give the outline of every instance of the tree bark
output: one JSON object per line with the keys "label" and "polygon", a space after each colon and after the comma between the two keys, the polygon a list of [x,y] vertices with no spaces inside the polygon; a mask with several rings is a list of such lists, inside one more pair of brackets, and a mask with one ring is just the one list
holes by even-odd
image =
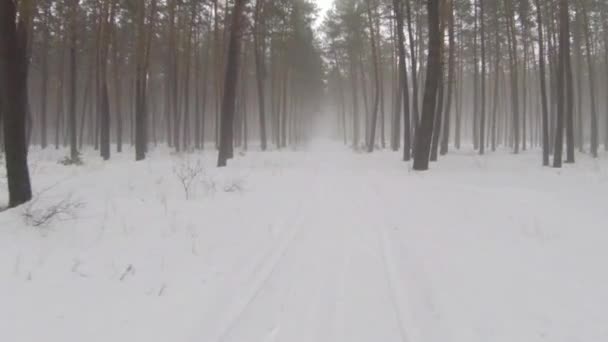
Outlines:
{"label": "tree bark", "polygon": [[427,71],[421,121],[416,136],[414,161],[413,170],[428,170],[434,119],[436,110],[437,92],[439,84],[440,60],[440,49],[441,39],[439,17],[439,0],[428,0],[427,4],[429,29],[429,52],[427,58]]}
{"label": "tree bark", "polygon": [[[26,120],[28,101],[27,83],[28,73],[27,47],[28,45],[26,24],[30,14],[27,10],[19,15],[19,19],[17,23],[17,12],[14,1],[4,0],[0,2],[0,102],[3,124],[7,175],[9,195],[9,207],[15,207],[29,201],[32,197],[32,193],[27,159]],[[25,8],[29,8],[27,0],[21,0],[26,2]]]}
{"label": "tree bark", "polygon": [[220,134],[220,142],[218,160],[218,167],[226,167],[227,161],[231,156],[233,149],[233,141],[235,102],[238,75],[241,40],[241,30],[243,18],[242,18],[246,0],[235,0],[234,8],[232,14],[232,22],[228,50],[222,107],[222,112]]}

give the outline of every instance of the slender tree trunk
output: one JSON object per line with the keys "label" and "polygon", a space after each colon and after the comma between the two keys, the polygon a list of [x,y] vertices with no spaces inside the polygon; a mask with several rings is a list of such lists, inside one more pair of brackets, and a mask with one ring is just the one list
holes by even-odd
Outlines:
{"label": "slender tree trunk", "polygon": [[47,105],[48,99],[48,80],[49,76],[48,67],[49,43],[50,37],[49,22],[51,14],[50,13],[50,7],[48,3],[42,3],[44,19],[42,25],[43,33],[41,71],[41,92],[40,99],[41,103],[40,114],[40,123],[41,145],[42,149],[46,148],[48,143],[47,132],[47,117],[48,109]]}
{"label": "slender tree trunk", "polygon": [[543,166],[549,166],[549,136],[548,113],[547,97],[545,73],[545,58],[542,15],[541,0],[536,0],[537,14],[538,39],[539,55],[539,73],[541,97],[542,121],[542,144]]}
{"label": "slender tree trunk", "polygon": [[513,5],[511,0],[507,0],[507,31],[509,50],[511,89],[511,100],[512,120],[514,153],[519,153],[520,145],[520,139],[519,94],[518,68],[517,49],[517,38],[515,29]]}
{"label": "slender tree trunk", "polygon": [[70,86],[69,97],[69,125],[70,147],[70,156],[72,161],[76,161],[79,159],[79,155],[77,147],[76,114],[76,100],[77,74],[76,55],[77,33],[76,21],[77,11],[79,4],[79,0],[71,0],[70,9],[70,42],[69,53],[70,75],[69,88]]}
{"label": "slender tree trunk", "polygon": [[[99,94],[100,129],[100,149],[101,155],[104,160],[109,160],[110,156],[110,116],[107,75],[108,45],[109,47],[109,22],[113,21],[113,13],[110,13],[109,2],[104,2],[101,18],[101,27],[99,55],[99,71],[100,75]],[[111,11],[113,12],[114,8],[113,5]]]}
{"label": "slender tree trunk", "polygon": [[563,149],[564,125],[565,117],[564,119],[566,109],[564,103],[568,102],[565,98],[565,83],[567,82],[566,69],[567,58],[566,55],[569,52],[566,46],[569,44],[569,35],[568,25],[569,17],[568,0],[560,0],[559,9],[560,30],[559,39],[559,62],[557,74],[557,92],[556,96],[557,106],[557,126],[555,138],[554,158],[553,165],[556,169],[562,167]]}
{"label": "slender tree trunk", "polygon": [[418,124],[419,120],[419,107],[418,74],[418,70],[415,43],[412,27],[411,0],[406,0],[407,19],[410,54],[411,65],[412,85],[412,107],[413,123],[414,129],[417,129]]}
{"label": "slender tree trunk", "polygon": [[155,15],[157,0],[152,0],[149,12],[148,27],[146,27],[145,13],[146,11],[145,0],[139,0],[137,3],[137,20],[136,24],[137,28],[136,64],[135,97],[135,143],[136,161],[144,160],[147,152],[148,135],[147,130],[148,123],[147,114],[147,78],[149,62],[149,56],[151,45],[151,40],[153,33],[153,22]]}
{"label": "slender tree trunk", "polygon": [[[403,6],[401,0],[393,0],[393,9],[397,23],[397,37],[399,66],[399,88],[401,92],[400,100],[397,104],[397,116],[401,117],[401,112],[400,108],[403,108],[403,148],[403,160],[408,162],[411,158],[411,139],[410,134],[411,130],[410,123],[410,109],[407,73],[407,68],[405,54],[405,40],[403,22]],[[401,107],[401,98],[403,101],[403,107]],[[395,120],[397,125],[399,120]]]}
{"label": "slender tree trunk", "polygon": [[448,14],[448,37],[449,41],[448,62],[447,94],[444,112],[444,123],[440,150],[440,154],[444,155],[448,153],[448,150],[451,125],[451,112],[453,94],[454,90],[453,90],[455,83],[455,51],[456,47],[454,25],[454,9],[453,1],[449,1],[447,6]]}
{"label": "slender tree trunk", "polygon": [[479,153],[482,156],[485,152],[486,140],[485,136],[486,128],[486,64],[485,41],[485,29],[484,0],[479,0],[480,39],[481,53],[481,85],[480,122],[480,127],[479,131],[480,136]]}
{"label": "slender tree trunk", "polygon": [[265,108],[265,96],[264,87],[266,75],[266,70],[264,60],[265,53],[264,42],[265,38],[262,31],[264,27],[262,11],[264,6],[264,0],[257,0],[256,2],[254,24],[254,33],[253,37],[254,41],[254,53],[256,73],[256,81],[258,97],[258,108],[261,150],[264,151],[267,149],[266,125]]}
{"label": "slender tree trunk", "polygon": [[374,81],[374,98],[372,107],[371,124],[368,139],[367,149],[368,153],[373,152],[376,138],[376,134],[380,96],[380,83],[378,61],[376,43],[376,38],[374,30],[373,17],[371,7],[371,0],[366,0],[367,8],[368,20],[370,35],[370,39],[372,59],[372,66]]}
{"label": "slender tree trunk", "polygon": [[591,135],[591,153],[594,158],[598,158],[598,147],[599,143],[598,134],[599,134],[598,127],[598,120],[595,93],[595,76],[593,66],[591,47],[591,41],[589,29],[589,21],[587,11],[585,4],[586,0],[582,0],[582,12],[584,24],[585,47],[586,53],[589,78],[590,109],[591,115],[590,125]]}
{"label": "slender tree trunk", "polygon": [[565,87],[566,95],[565,93],[566,103],[565,116],[566,124],[566,145],[567,149],[566,158],[566,163],[575,163],[574,122],[574,102],[573,79],[571,57],[570,29],[569,8],[568,0],[565,0],[566,14],[562,14],[564,19],[566,38],[564,42],[565,44],[565,52],[564,50],[565,63],[564,67],[566,80]]}

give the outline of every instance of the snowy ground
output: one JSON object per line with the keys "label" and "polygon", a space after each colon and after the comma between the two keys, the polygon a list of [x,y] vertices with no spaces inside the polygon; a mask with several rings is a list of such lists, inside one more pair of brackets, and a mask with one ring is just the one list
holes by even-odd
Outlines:
{"label": "snowy ground", "polygon": [[[131,162],[131,151],[104,164],[92,153],[85,155],[85,166],[67,167],[56,163],[65,152],[48,151],[31,153],[34,186],[41,193],[30,212],[36,213],[65,199],[83,205],[72,210],[77,219],[57,221],[48,226],[35,228],[24,224],[24,207],[0,213],[0,341],[21,342],[217,341],[446,342],[608,341],[608,209],[608,157],[595,161],[582,154],[578,164],[559,170],[540,168],[538,151],[515,156],[506,152],[479,157],[468,151],[450,155],[426,173],[411,172],[395,153],[356,154],[336,145],[303,152],[248,152],[222,171],[214,168],[215,152],[177,157],[159,149],[144,163]],[[182,165],[195,166],[199,159],[206,171],[197,177],[188,201],[176,175]],[[4,202],[7,191],[2,187],[0,198]]]}

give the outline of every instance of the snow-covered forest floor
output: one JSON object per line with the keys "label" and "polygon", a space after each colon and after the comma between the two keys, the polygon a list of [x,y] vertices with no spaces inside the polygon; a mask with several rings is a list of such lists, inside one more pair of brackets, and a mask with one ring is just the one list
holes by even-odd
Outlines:
{"label": "snow-covered forest floor", "polygon": [[[0,341],[175,342],[255,341],[350,342],[457,342],[608,341],[608,289],[608,155],[596,160],[581,154],[577,163],[560,170],[541,167],[538,150],[517,155],[504,151],[480,157],[470,151],[452,153],[423,174],[410,171],[396,153],[357,154],[339,145],[312,146],[308,151],[270,152],[246,152],[221,171],[215,168],[215,152],[177,156],[164,149],[155,149],[146,162],[134,163],[132,150],[103,163],[93,151],[85,152],[83,166],[64,166],[57,163],[66,151],[33,151],[30,155],[33,182],[37,195],[33,204],[0,213]],[[194,174],[187,197],[178,175],[187,180]],[[42,222],[49,208],[60,212],[48,222]],[[5,186],[0,185],[1,202],[7,198]]]}

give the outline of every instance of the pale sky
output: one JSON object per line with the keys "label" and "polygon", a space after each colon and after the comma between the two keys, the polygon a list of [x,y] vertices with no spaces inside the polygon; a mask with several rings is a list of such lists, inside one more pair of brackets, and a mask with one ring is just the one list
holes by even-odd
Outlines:
{"label": "pale sky", "polygon": [[317,20],[317,28],[323,20],[324,19],[325,13],[331,6],[334,0],[314,0],[317,4],[320,10],[319,16]]}
{"label": "pale sky", "polygon": [[333,1],[334,0],[315,0],[316,4],[317,3],[323,14],[331,5]]}

